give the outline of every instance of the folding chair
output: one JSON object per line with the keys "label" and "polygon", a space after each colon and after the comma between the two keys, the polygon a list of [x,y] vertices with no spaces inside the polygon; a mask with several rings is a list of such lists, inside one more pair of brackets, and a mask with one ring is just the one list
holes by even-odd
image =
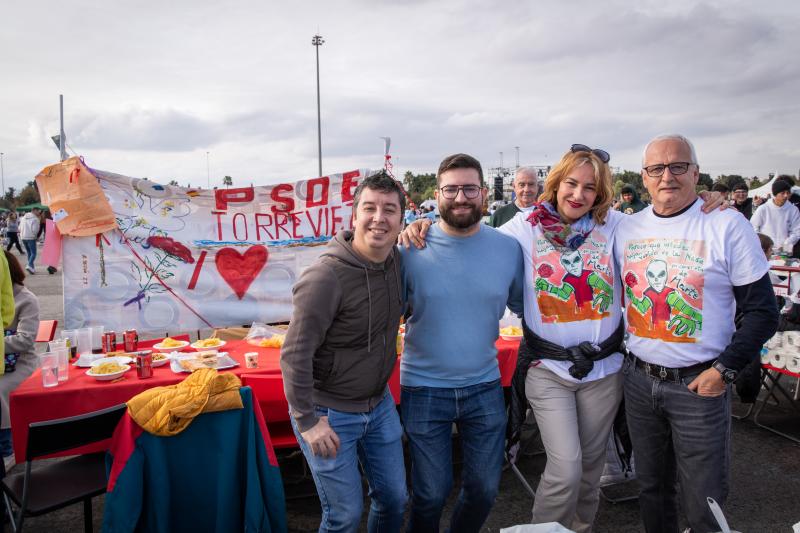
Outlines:
{"label": "folding chair", "polygon": [[794,373],[786,369],[778,368],[766,363],[762,365],[762,374],[761,378],[763,387],[766,389],[767,393],[761,404],[755,411],[753,420],[756,425],[771,432],[800,444],[800,438],[781,431],[759,421],[759,418],[771,398],[777,405],[781,404],[777,392],[786,400],[788,404],[796,413],[800,414],[800,408],[789,392],[783,386],[780,381],[784,375],[789,377],[800,378],[800,374]]}
{"label": "folding chair", "polygon": [[[13,531],[20,532],[26,517],[33,517],[45,514],[82,501],[84,509],[84,532],[92,533],[92,497],[105,493],[107,483],[104,452],[77,456],[51,462],[32,471],[32,462],[50,455],[111,438],[118,422],[127,409],[125,403],[116,406],[82,415],[30,424],[25,459],[25,472],[7,476],[0,481],[6,508],[10,517]],[[19,509],[14,514],[11,502]]]}
{"label": "folding chair", "polygon": [[53,340],[57,328],[58,322],[57,320],[44,320],[39,322],[39,326],[35,340],[35,342],[49,342]]}

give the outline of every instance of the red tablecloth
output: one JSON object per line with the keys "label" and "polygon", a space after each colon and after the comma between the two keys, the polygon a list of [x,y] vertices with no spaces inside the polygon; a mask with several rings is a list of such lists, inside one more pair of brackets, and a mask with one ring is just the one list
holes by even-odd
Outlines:
{"label": "red tablecloth", "polygon": [[[175,374],[168,364],[153,369],[153,377],[146,379],[137,379],[135,368],[127,372],[124,380],[117,382],[102,382],[85,375],[88,369],[70,366],[68,381],[51,388],[44,388],[38,369],[10,395],[12,435],[14,450],[18,462],[22,462],[27,441],[28,425],[33,422],[49,420],[78,415],[126,402],[135,395],[149,388],[176,384],[186,377],[185,373]],[[227,352],[241,365],[227,371],[237,375],[280,372],[279,361],[280,353],[279,349],[255,347],[243,341],[229,341],[219,350]],[[509,386],[515,369],[518,341],[497,340],[498,362],[503,386]],[[259,353],[258,368],[247,369],[244,362],[244,352],[255,351]],[[394,393],[399,383],[399,363],[389,383]],[[158,339],[146,343],[141,341],[140,348],[157,343]],[[94,446],[92,450],[105,449],[101,446]],[[89,449],[80,449],[83,453]],[[176,336],[181,339],[186,337]]]}

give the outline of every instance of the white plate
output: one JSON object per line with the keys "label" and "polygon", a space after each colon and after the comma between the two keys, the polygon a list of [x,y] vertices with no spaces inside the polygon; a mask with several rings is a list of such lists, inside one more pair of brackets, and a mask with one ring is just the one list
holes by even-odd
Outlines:
{"label": "white plate", "polygon": [[505,340],[509,341],[513,341],[522,339],[523,335],[509,335],[501,334],[500,337]]}
{"label": "white plate", "polygon": [[87,371],[85,374],[99,381],[110,381],[115,379],[121,376],[131,368],[130,365],[123,365],[124,369],[120,371],[114,373],[106,374],[93,374],[93,368]]}
{"label": "white plate", "polygon": [[113,356],[111,357],[102,357],[97,359],[92,362],[90,366],[93,367],[97,366],[100,364],[108,362],[115,362],[122,365],[126,365],[132,363],[133,359],[127,356]]}
{"label": "white plate", "polygon": [[225,345],[226,341],[217,338],[218,344],[211,346],[203,346],[199,345],[200,340],[195,342],[191,344],[191,347],[200,350],[210,350],[217,349]]}
{"label": "white plate", "polygon": [[[221,370],[233,368],[237,366],[240,366],[238,362],[229,356],[228,352],[220,352],[217,356],[218,359],[216,369]],[[180,366],[179,361],[185,359],[190,359],[194,358],[194,355],[182,354],[171,358],[171,370],[176,373],[189,373],[191,372]]]}
{"label": "white plate", "polygon": [[180,345],[168,346],[163,346],[161,343],[155,344],[152,347],[157,350],[162,351],[179,351],[185,348],[191,344],[187,341],[175,341],[181,343]]}
{"label": "white plate", "polygon": [[151,365],[153,367],[159,367],[169,363],[170,359],[169,354],[163,354],[167,356],[164,359],[158,360],[153,359]]}

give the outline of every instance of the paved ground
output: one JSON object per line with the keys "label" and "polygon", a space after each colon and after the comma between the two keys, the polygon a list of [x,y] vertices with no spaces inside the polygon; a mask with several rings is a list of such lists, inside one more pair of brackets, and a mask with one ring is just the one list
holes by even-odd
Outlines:
{"label": "paved ground", "polygon": [[[800,446],[790,441],[755,426],[751,420],[733,420],[732,490],[725,511],[732,527],[745,533],[790,532],[792,524],[800,522]],[[280,461],[288,496],[287,507],[290,531],[316,531],[319,521],[319,508],[311,480],[297,480],[303,473],[302,464],[298,457],[282,456]],[[529,521],[532,502],[520,483],[509,470],[502,477],[501,491],[483,531],[497,531],[502,527]],[[612,504],[602,499],[596,522],[596,532],[616,533],[637,532],[642,530],[636,502]],[[40,299],[43,319],[56,319],[62,322],[63,314],[61,275],[50,276],[38,265],[39,274],[28,277],[28,286]],[[78,505],[25,522],[29,532],[76,531],[82,527],[82,507]],[[545,463],[544,455],[533,455],[521,458],[520,469],[534,488]],[[772,408],[770,417],[764,416],[762,421],[771,421],[800,436],[800,419],[782,410]],[[94,528],[99,531],[102,525],[103,498],[94,500]],[[608,489],[614,495],[635,493],[635,486],[629,485]],[[452,508],[454,494],[444,515]],[[22,467],[18,466],[12,472],[19,472]],[[448,524],[443,518],[442,529]],[[365,531],[366,519],[361,526]]]}

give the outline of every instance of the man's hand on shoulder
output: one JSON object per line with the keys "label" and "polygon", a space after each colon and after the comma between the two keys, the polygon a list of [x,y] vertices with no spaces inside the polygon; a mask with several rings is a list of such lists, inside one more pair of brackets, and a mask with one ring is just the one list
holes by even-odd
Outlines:
{"label": "man's hand on shoulder", "polygon": [[407,249],[413,244],[416,248],[421,249],[425,247],[425,240],[428,230],[432,223],[429,219],[418,219],[407,226],[398,236],[398,244],[399,244]]}
{"label": "man's hand on shoulder", "polygon": [[319,419],[318,423],[306,431],[301,433],[302,437],[311,448],[313,455],[329,458],[335,458],[339,448],[340,444],[338,436],[328,423],[328,417],[324,416]]}
{"label": "man's hand on shoulder", "polygon": [[714,397],[722,395],[726,391],[726,386],[719,371],[713,368],[709,368],[697,376],[693,381],[688,384],[688,389],[701,396]]}

